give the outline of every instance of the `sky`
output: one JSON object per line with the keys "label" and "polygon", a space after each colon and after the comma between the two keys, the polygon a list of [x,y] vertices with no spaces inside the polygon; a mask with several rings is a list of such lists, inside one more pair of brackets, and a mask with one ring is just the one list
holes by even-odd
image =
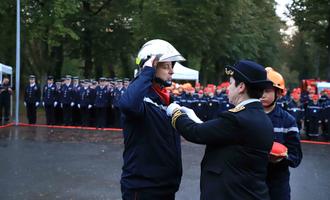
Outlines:
{"label": "sky", "polygon": [[277,5],[276,8],[276,14],[284,21],[286,21],[286,26],[287,24],[288,28],[287,30],[281,30],[281,32],[287,35],[291,36],[297,31],[297,27],[295,26],[294,25],[294,21],[285,15],[285,13],[288,13],[288,8],[287,10],[286,5],[292,3],[292,0],[276,0]]}

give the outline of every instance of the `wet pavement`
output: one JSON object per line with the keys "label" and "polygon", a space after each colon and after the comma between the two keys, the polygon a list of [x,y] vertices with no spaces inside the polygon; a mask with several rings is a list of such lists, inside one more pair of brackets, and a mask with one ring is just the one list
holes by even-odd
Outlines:
{"label": "wet pavement", "polygon": [[[119,181],[121,172],[123,143],[121,136],[121,132],[76,130],[72,129],[56,129],[33,127],[11,127],[0,129],[0,200],[26,199],[30,200],[47,199],[57,199],[100,200],[104,199],[111,200],[121,199]],[[291,183],[293,200],[330,200],[330,161],[329,157],[330,145],[303,144],[304,157],[300,167],[292,170]],[[180,189],[176,196],[178,200],[199,200],[199,188],[200,162],[203,155],[204,146],[192,144],[184,141],[182,145],[183,167],[183,176]]]}

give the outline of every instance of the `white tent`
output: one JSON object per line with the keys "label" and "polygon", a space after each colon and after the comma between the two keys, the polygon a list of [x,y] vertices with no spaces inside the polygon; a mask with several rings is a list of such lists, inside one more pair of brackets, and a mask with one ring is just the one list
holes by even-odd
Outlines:
{"label": "white tent", "polygon": [[[4,74],[6,74],[11,76],[12,78],[12,67],[5,65],[0,63],[0,82],[2,82],[3,73]],[[12,79],[11,82],[12,84]]]}
{"label": "white tent", "polygon": [[191,69],[184,66],[177,62],[176,63],[174,66],[174,73],[172,77],[172,79],[179,80],[195,80],[197,83],[199,80],[199,72],[196,70]]}

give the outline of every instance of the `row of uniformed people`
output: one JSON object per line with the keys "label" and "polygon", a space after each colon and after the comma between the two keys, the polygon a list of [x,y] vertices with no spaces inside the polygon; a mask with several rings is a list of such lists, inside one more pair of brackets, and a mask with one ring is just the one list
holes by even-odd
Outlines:
{"label": "row of uniformed people", "polygon": [[297,122],[298,128],[301,129],[302,127],[302,121],[304,124],[306,136],[318,136],[321,134],[320,129],[321,126],[322,133],[326,134],[330,134],[330,100],[326,93],[320,97],[316,94],[311,93],[309,96],[302,98],[304,96],[299,93],[292,93],[289,97],[285,98],[278,102],[279,104],[293,116],[294,116]]}
{"label": "row of uniformed people", "polygon": [[[36,78],[33,74],[29,78],[29,84],[25,90],[24,101],[27,111],[27,117],[30,124],[36,123],[36,109],[40,104],[45,107],[46,119],[46,123],[49,125],[58,125],[62,124],[66,125],[87,126],[95,126],[100,128],[109,127],[120,127],[120,112],[115,108],[121,96],[125,91],[129,83],[127,79],[124,80],[124,85],[120,79],[115,82],[110,82],[105,78],[100,78],[98,84],[96,81],[92,82],[88,80],[80,81],[77,77],[73,77],[73,81],[71,82],[72,77],[68,75],[60,82],[54,83],[54,79],[51,75],[47,78],[47,82],[42,89],[35,82]],[[41,90],[43,91],[42,96],[41,95]]]}
{"label": "row of uniformed people", "polygon": [[189,90],[191,91],[180,93],[182,94],[176,95],[174,97],[174,101],[178,103],[179,105],[187,107],[193,109],[196,114],[201,120],[206,121],[217,118],[219,114],[232,108],[233,108],[233,105],[229,103],[228,97],[226,93],[224,92],[216,92],[216,94],[215,95],[212,91],[204,92],[203,91],[203,90],[198,91],[198,93],[195,93],[195,90]]}

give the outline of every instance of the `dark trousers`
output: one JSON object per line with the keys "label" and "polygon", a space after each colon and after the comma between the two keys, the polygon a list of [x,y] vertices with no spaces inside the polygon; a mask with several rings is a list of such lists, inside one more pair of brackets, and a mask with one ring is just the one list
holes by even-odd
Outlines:
{"label": "dark trousers", "polygon": [[0,124],[2,121],[3,118],[5,122],[8,122],[9,120],[10,103],[10,99],[3,99],[0,97],[1,98],[0,101]]}
{"label": "dark trousers", "polygon": [[72,121],[73,125],[78,126],[82,125],[81,124],[81,118],[82,116],[80,114],[80,110],[76,104],[72,109]]}
{"label": "dark trousers", "polygon": [[27,115],[28,123],[31,124],[35,124],[36,122],[36,109],[37,109],[35,105],[35,103],[27,103],[26,107]]}
{"label": "dark trousers", "polygon": [[133,189],[129,189],[122,187],[121,186],[122,198],[124,200],[175,200],[175,191],[171,188],[172,189],[166,188],[149,188]]}
{"label": "dark trousers", "polygon": [[52,104],[47,105],[46,103],[45,107],[46,117],[46,124],[49,125],[55,125],[55,109]]}
{"label": "dark trousers", "polygon": [[81,122],[82,126],[90,126],[90,109],[87,108],[89,107],[81,107],[80,110]]}
{"label": "dark trousers", "polygon": [[306,135],[309,136],[318,136],[320,135],[319,131],[319,127],[320,125],[318,121],[320,120],[316,118],[310,118],[305,121],[306,131]]}
{"label": "dark trousers", "polygon": [[63,121],[64,125],[68,126],[72,125],[72,106],[71,108],[70,104],[63,104]]}
{"label": "dark trousers", "polygon": [[61,125],[63,122],[63,107],[62,109],[59,103],[54,109],[55,123],[57,125]]}
{"label": "dark trousers", "polygon": [[105,107],[96,107],[96,127],[99,128],[104,128],[106,127],[107,115],[107,108]]}

